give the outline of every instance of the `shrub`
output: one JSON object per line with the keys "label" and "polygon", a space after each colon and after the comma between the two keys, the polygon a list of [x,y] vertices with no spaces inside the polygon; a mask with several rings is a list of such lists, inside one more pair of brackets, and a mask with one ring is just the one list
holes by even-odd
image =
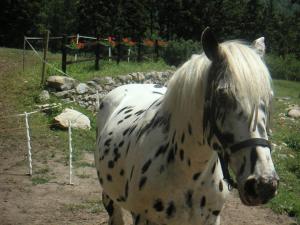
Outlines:
{"label": "shrub", "polygon": [[289,54],[284,57],[273,55],[267,55],[266,58],[266,62],[268,66],[272,76],[272,78],[278,79],[291,80],[296,81],[300,81],[300,62],[296,57],[295,55]]}
{"label": "shrub", "polygon": [[186,41],[182,39],[181,40],[173,41],[169,41],[167,46],[162,56],[166,63],[170,65],[178,66],[186,61],[194,54],[199,54],[201,51],[201,45],[199,42],[195,42],[191,40]]}

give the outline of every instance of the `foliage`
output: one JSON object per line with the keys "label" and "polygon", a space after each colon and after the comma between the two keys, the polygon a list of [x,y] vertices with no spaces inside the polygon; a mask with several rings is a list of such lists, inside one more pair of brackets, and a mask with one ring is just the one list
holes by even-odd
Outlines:
{"label": "foliage", "polygon": [[300,68],[300,62],[296,57],[295,55],[289,54],[284,56],[284,57],[271,54],[266,56],[266,64],[267,62],[270,71],[273,78],[277,79],[281,79],[290,80],[300,81],[300,72],[299,74]]}
{"label": "foliage", "polygon": [[164,52],[163,58],[167,64],[177,66],[183,63],[189,59],[192,55],[193,54],[199,54],[201,51],[200,43],[199,42],[195,42],[190,40],[186,41],[182,39],[179,41],[170,41],[167,46]]}
{"label": "foliage", "polygon": [[118,38],[129,37],[136,41],[142,38],[174,40],[180,39],[200,41],[201,33],[205,27],[211,26],[220,41],[239,38],[251,42],[259,36],[266,37],[269,52],[283,56],[290,54],[300,57],[299,39],[300,35],[300,1],[272,0],[224,0],[198,1],[176,0],[172,1],[164,0],[130,0],[126,1],[120,0],[115,1],[105,0],[78,0],[74,1],[68,0],[35,0],[31,1],[19,0],[3,0],[0,4],[1,11],[0,18],[1,25],[0,40],[0,45],[21,47],[23,35],[40,35],[46,29],[50,29],[52,36],[58,35],[80,33],[86,35],[106,37],[113,34]]}

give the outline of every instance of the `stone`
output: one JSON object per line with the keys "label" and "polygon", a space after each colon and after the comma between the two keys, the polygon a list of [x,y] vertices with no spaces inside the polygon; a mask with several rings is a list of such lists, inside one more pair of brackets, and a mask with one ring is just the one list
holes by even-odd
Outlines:
{"label": "stone", "polygon": [[296,119],[300,117],[300,107],[296,106],[297,107],[294,107],[290,109],[289,110],[287,114],[289,117],[294,118]]}
{"label": "stone", "polygon": [[49,88],[53,88],[60,91],[69,90],[74,88],[77,82],[75,79],[69,77],[63,76],[49,76],[47,80],[47,85]]}
{"label": "stone", "polygon": [[88,81],[87,84],[88,86],[95,89],[95,90],[100,92],[103,91],[103,88],[98,84],[94,81],[92,80],[93,81]]}
{"label": "stone", "polygon": [[54,123],[58,125],[60,127],[64,129],[67,129],[69,126],[69,121],[71,121],[72,127],[72,128],[85,129],[90,129],[91,127],[89,118],[85,115],[73,109],[67,108],[65,108],[62,113],[55,117],[54,119]]}
{"label": "stone", "polygon": [[40,102],[44,102],[50,99],[50,96],[48,91],[46,90],[44,90],[40,93],[39,98]]}
{"label": "stone", "polygon": [[105,77],[104,78],[104,84],[107,85],[114,85],[115,83],[115,82],[112,77],[107,76]]}
{"label": "stone", "polygon": [[84,83],[80,83],[75,87],[77,88],[75,88],[77,93],[80,94],[85,94],[85,93],[89,92],[90,89],[88,85]]}
{"label": "stone", "polygon": [[73,89],[71,90],[61,91],[53,93],[56,97],[62,98],[66,98],[70,97],[69,98],[73,96],[71,95],[75,93],[75,91]]}

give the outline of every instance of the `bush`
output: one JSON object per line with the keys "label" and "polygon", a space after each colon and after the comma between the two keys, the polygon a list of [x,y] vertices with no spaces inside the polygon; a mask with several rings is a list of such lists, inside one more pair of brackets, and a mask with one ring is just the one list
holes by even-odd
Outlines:
{"label": "bush", "polygon": [[166,63],[170,65],[178,66],[186,61],[194,54],[199,54],[201,51],[201,45],[199,42],[195,42],[191,40],[186,41],[182,39],[181,40],[173,41],[169,41],[167,46],[162,56]]}
{"label": "bush", "polygon": [[288,54],[284,58],[279,56],[273,55],[267,55],[266,58],[266,62],[268,66],[271,73],[272,78],[278,79],[291,80],[296,81],[300,81],[300,62],[296,57],[295,55]]}

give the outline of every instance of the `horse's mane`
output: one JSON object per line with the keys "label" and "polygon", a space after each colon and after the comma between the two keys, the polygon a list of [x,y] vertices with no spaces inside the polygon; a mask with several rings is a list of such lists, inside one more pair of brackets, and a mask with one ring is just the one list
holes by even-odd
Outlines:
{"label": "horse's mane", "polygon": [[[261,100],[268,104],[272,94],[270,74],[266,66],[261,58],[254,48],[239,41],[228,41],[219,45],[220,52],[225,62],[221,71],[216,70],[226,75],[226,90],[239,101],[246,112],[250,113],[254,105],[258,105]],[[188,120],[192,123],[197,121],[190,121],[195,119],[193,115],[194,113],[200,120],[196,122],[201,126],[202,122],[204,98],[207,85],[208,76],[211,68],[214,64],[203,53],[200,55],[193,55],[190,60],[183,64],[174,74],[168,84],[168,89],[165,95],[163,107],[171,112],[173,117],[173,122],[178,123],[178,121]]]}

